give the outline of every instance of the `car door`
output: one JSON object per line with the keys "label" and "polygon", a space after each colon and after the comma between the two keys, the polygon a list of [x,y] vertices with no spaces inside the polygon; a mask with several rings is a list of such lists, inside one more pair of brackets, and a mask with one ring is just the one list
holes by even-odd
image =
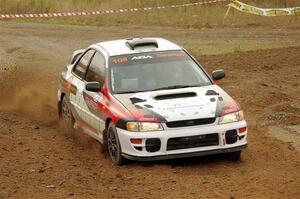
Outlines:
{"label": "car door", "polygon": [[70,101],[72,105],[73,105],[76,112],[75,116],[77,124],[78,122],[80,126],[88,127],[87,125],[90,119],[90,117],[88,113],[88,109],[87,104],[86,104],[84,99],[83,92],[85,89],[85,78],[88,67],[95,53],[95,50],[91,49],[87,51],[84,54],[77,63],[74,68],[73,73],[74,76],[71,81],[70,96]]}
{"label": "car door", "polygon": [[[104,96],[102,92],[101,91],[97,92],[93,92],[85,90],[84,88],[83,95],[84,99],[88,109],[88,115],[89,113],[91,119],[87,122],[92,128],[96,129],[99,134],[105,129],[105,118],[103,114],[99,109],[99,104],[103,103],[104,101]],[[102,86],[105,84],[106,64],[105,58],[101,53],[97,52],[96,52],[92,59],[87,72],[86,79],[85,77],[86,82],[97,82],[101,84]]]}

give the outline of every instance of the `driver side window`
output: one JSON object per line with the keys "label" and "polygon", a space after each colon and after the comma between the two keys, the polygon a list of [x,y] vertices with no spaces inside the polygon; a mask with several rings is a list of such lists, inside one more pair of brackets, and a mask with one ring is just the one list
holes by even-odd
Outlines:
{"label": "driver side window", "polygon": [[91,50],[87,51],[77,64],[74,70],[74,73],[78,76],[82,78],[84,78],[87,70],[87,68],[89,64],[91,59],[95,52],[94,50]]}
{"label": "driver side window", "polygon": [[105,82],[105,59],[100,53],[96,52],[90,64],[86,77],[86,81],[89,82],[98,82],[103,85]]}

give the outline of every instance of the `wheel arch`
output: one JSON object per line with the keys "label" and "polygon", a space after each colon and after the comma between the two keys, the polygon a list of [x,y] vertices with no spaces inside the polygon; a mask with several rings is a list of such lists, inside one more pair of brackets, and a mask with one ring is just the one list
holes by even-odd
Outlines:
{"label": "wheel arch", "polygon": [[108,117],[107,119],[106,117],[105,124],[105,129],[103,131],[103,141],[102,145],[103,143],[103,148],[102,152],[105,153],[107,153],[107,132],[110,122],[114,121],[111,119],[113,118]]}
{"label": "wheel arch", "polygon": [[108,117],[105,122],[105,129],[107,130],[110,123],[110,122],[114,121],[109,117]]}

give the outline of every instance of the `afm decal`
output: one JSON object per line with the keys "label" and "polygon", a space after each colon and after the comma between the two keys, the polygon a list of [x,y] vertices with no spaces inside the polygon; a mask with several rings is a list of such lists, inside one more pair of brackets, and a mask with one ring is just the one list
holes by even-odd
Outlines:
{"label": "afm decal", "polygon": [[136,56],[131,58],[131,60],[137,60],[148,59],[152,59],[153,57],[149,55],[142,55],[140,56]]}

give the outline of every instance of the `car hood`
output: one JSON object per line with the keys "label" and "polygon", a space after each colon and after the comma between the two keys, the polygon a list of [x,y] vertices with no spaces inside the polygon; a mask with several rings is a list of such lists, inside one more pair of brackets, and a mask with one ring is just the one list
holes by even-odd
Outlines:
{"label": "car hood", "polygon": [[236,107],[238,106],[230,96],[217,85],[209,85],[209,86],[185,88],[181,89],[168,90],[134,93],[135,94],[116,94],[114,95],[128,110],[132,114],[136,121],[155,121],[166,122],[187,120],[220,117],[223,107],[227,104],[233,103]]}

